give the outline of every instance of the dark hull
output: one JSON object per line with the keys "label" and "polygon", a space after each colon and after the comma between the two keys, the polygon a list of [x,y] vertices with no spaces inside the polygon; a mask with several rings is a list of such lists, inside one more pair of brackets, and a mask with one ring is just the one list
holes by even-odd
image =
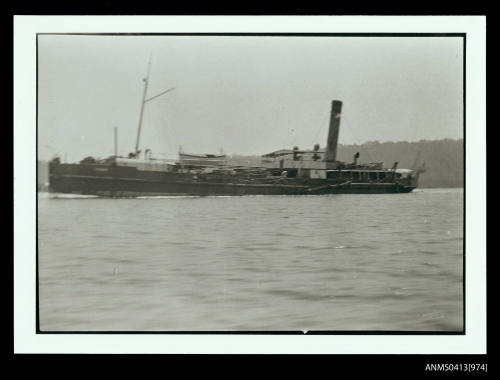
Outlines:
{"label": "dark hull", "polygon": [[257,180],[246,183],[238,183],[194,180],[191,176],[179,173],[151,172],[142,172],[130,167],[114,167],[93,165],[63,164],[55,164],[50,167],[50,191],[60,193],[121,197],[187,195],[196,196],[231,195],[311,195],[334,194],[366,194],[407,193],[412,191],[414,187],[393,183],[329,183],[324,180],[317,180],[306,184],[300,180],[288,180],[284,183],[277,184],[263,183]]}

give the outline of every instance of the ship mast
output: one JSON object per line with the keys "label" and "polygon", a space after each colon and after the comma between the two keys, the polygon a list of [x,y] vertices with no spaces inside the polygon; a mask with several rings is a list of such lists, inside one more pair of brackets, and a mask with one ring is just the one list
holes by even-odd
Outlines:
{"label": "ship mast", "polygon": [[150,71],[151,65],[151,56],[148,63],[148,66],[146,78],[143,78],[144,86],[143,95],[141,105],[137,135],[136,141],[135,152],[136,157],[137,157],[139,153],[138,146],[139,148],[140,134],[142,125],[144,109],[145,102],[148,85]]}
{"label": "ship mast", "polygon": [[135,149],[135,157],[137,158],[139,154],[139,148],[140,136],[142,125],[144,111],[144,107],[147,102],[175,89],[175,87],[170,88],[160,93],[149,98],[146,98],[149,81],[149,78],[151,66],[151,55],[148,64],[147,74],[145,78],[143,78],[144,83],[144,87],[139,118],[139,121],[137,135]]}
{"label": "ship mast", "polygon": [[118,130],[117,132],[117,127],[114,127],[114,156],[116,157],[118,156],[118,152],[117,137]]}

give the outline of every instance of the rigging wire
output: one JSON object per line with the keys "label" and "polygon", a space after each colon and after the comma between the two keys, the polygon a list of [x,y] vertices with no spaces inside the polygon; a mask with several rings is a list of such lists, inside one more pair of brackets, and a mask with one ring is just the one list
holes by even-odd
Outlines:
{"label": "rigging wire", "polygon": [[313,145],[317,143],[317,139],[319,135],[319,134],[323,129],[327,123],[328,121],[328,117],[331,113],[330,109],[329,111],[323,113],[321,116],[322,119],[318,129],[313,137],[312,144]]}
{"label": "rigging wire", "polygon": [[[313,137],[311,145],[312,146],[317,143],[317,138],[319,134],[323,129],[327,123],[328,122],[328,118],[331,112],[329,109],[327,112],[325,112],[319,113],[318,118],[319,123],[318,121],[319,126],[316,131],[316,132]],[[292,142],[290,146],[294,147],[297,140],[297,135],[293,135]]]}
{"label": "rigging wire", "polygon": [[172,127],[166,121],[167,117],[160,112],[162,111],[155,110],[158,112],[154,112],[155,116],[155,125],[157,130],[160,129],[160,136],[163,132],[167,141],[159,141],[162,146],[160,149],[162,151],[161,154],[166,155],[175,150],[174,139],[172,138],[171,129]]}
{"label": "rigging wire", "polygon": [[[346,123],[348,126],[349,127],[344,129],[348,131],[350,137],[355,141],[355,137],[353,133],[352,132],[352,125],[349,121],[348,118],[343,115],[342,116],[342,121]],[[368,150],[365,143],[365,147],[364,148],[362,144],[360,144],[360,150],[363,151],[364,154],[365,152],[370,162],[374,162],[372,157]]]}

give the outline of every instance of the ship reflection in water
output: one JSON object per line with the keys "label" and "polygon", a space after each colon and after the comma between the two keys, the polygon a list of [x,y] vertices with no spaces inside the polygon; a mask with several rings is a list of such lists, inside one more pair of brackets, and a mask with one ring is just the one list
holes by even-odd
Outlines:
{"label": "ship reflection in water", "polygon": [[348,330],[462,331],[463,193],[460,189],[426,189],[407,194],[376,195],[199,197],[160,199],[70,199],[39,193],[39,275],[40,327],[42,331],[149,331]]}

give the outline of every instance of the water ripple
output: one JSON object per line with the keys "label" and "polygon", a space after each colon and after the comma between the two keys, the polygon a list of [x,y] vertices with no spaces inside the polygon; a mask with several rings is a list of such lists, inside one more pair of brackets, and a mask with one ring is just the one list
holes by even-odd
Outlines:
{"label": "water ripple", "polygon": [[283,329],[338,330],[361,329],[398,330],[460,330],[462,326],[462,266],[463,232],[462,193],[452,190],[426,191],[415,194],[289,197],[148,197],[144,199],[117,199],[39,196],[39,235],[40,320],[42,329],[49,330],[192,330]]}

